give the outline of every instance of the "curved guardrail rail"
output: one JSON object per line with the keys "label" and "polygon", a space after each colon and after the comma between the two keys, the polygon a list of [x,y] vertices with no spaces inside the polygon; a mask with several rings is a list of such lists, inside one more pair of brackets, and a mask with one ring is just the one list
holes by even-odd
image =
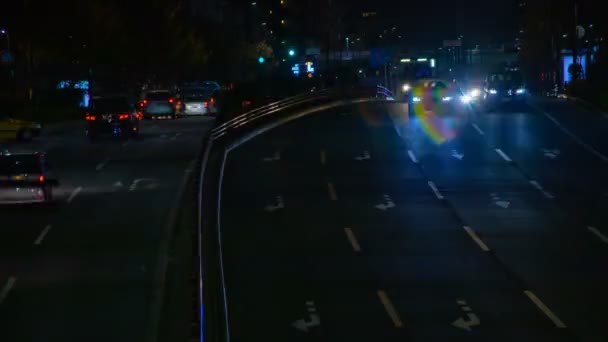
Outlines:
{"label": "curved guardrail rail", "polygon": [[[222,195],[221,188],[225,163],[230,151],[251,139],[269,130],[305,116],[337,107],[368,102],[381,102],[392,99],[392,93],[384,87],[377,87],[372,90],[368,89],[328,90],[297,96],[256,109],[231,120],[213,130],[205,141],[203,153],[200,157],[200,173],[198,179],[198,224],[195,243],[198,254],[197,277],[197,306],[200,311],[197,328],[198,332],[197,341],[228,342],[230,338],[226,292],[223,270],[221,219],[220,212]],[[312,104],[316,101],[322,102]]]}

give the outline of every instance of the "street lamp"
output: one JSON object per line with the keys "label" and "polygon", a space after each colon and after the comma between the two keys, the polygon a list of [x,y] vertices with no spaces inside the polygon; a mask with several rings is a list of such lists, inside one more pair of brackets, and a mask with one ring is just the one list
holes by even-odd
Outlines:
{"label": "street lamp", "polygon": [[290,49],[288,52],[289,56],[291,57],[295,56],[295,51],[294,49]]}
{"label": "street lamp", "polygon": [[0,29],[0,33],[6,35],[7,43],[7,48],[10,52],[10,36],[8,30],[4,29]]}

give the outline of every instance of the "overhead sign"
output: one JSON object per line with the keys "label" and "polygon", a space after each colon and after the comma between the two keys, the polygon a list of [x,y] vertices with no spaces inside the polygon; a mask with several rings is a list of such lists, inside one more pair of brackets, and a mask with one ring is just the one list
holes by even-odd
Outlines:
{"label": "overhead sign", "polygon": [[462,46],[462,40],[444,40],[443,42],[443,46],[446,47],[458,47]]}

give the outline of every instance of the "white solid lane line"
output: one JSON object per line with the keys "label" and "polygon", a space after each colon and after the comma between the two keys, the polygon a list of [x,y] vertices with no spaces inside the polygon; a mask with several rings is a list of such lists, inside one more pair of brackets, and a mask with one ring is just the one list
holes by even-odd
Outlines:
{"label": "white solid lane line", "polygon": [[506,162],[511,163],[512,161],[513,160],[500,149],[495,149],[495,150]]}
{"label": "white solid lane line", "polygon": [[478,236],[475,231],[473,231],[470,227],[466,226],[463,227],[468,234],[478,245],[484,252],[488,252],[491,250],[490,249]]}
{"label": "white solid lane line", "polygon": [[2,304],[7,297],[10,292],[14,286],[16,282],[17,278],[13,276],[11,276],[8,280],[7,282],[0,292],[0,304]]}
{"label": "white solid lane line", "polygon": [[555,119],[552,115],[536,106],[532,106],[539,111],[551,121],[564,133],[589,152],[594,155],[600,159],[604,162],[608,162],[608,157],[598,151],[593,147],[585,142],[560,123],[557,119]]}
{"label": "white solid lane line", "polygon": [[354,234],[351,229],[352,228],[345,227],[347,228],[344,228],[347,238],[351,244],[355,252],[360,252],[361,250],[361,248]]}
{"label": "white solid lane line", "polygon": [[417,164],[418,162],[418,161],[415,155],[412,150],[408,150],[408,154],[413,163]]}
{"label": "white solid lane line", "polygon": [[402,322],[400,317],[387,295],[383,290],[378,290],[377,292],[378,296],[386,311],[393,323],[396,328],[402,328],[403,326],[403,322]]}
{"label": "white solid lane line", "polygon": [[554,324],[557,328],[566,328],[567,326],[542,302],[535,294],[528,290],[523,291],[527,297],[550,319]]}
{"label": "white solid lane line", "polygon": [[34,242],[34,245],[40,245],[45,237],[48,233],[52,227],[50,224],[45,227]]}
{"label": "white solid lane line", "polygon": [[434,183],[435,182],[429,181],[428,180],[428,184],[429,186],[432,190],[437,198],[437,199],[442,200],[444,199],[444,196],[440,193],[438,189]]}
{"label": "white solid lane line", "polygon": [[591,226],[587,226],[588,230],[595,235],[603,242],[607,244],[608,244],[608,237],[600,232],[597,228]]}
{"label": "white solid lane line", "polygon": [[326,154],[325,150],[321,150],[320,153],[320,161],[322,165],[325,165],[326,163]]}
{"label": "white solid lane line", "polygon": [[334,185],[332,183],[328,183],[328,192],[329,196],[332,201],[336,201],[338,199],[337,196]]}
{"label": "white solid lane line", "polygon": [[532,179],[529,183],[535,188],[541,192],[547,199],[554,199],[554,196],[550,193],[545,190],[544,189],[537,181],[533,180]]}
{"label": "white solid lane line", "polygon": [[100,171],[102,169],[107,165],[110,160],[108,159],[106,159],[100,163],[96,166],[96,171]]}
{"label": "white solid lane line", "polygon": [[479,135],[484,136],[485,134],[480,128],[477,124],[473,123],[472,125],[474,129],[478,132]]}
{"label": "white solid lane line", "polygon": [[82,191],[82,187],[77,187],[77,188],[73,190],[73,191],[70,195],[67,201],[67,203],[71,203],[78,194]]}

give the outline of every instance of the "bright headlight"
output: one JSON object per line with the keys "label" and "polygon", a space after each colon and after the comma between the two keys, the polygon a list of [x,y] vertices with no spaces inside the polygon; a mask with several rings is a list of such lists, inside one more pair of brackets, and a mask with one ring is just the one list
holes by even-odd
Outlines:
{"label": "bright headlight", "polygon": [[490,89],[489,92],[491,94],[497,94],[497,90],[495,89]]}
{"label": "bright headlight", "polygon": [[473,98],[478,97],[481,95],[481,90],[478,88],[474,88],[470,90],[469,95],[469,96]]}
{"label": "bright headlight", "polygon": [[443,97],[442,100],[444,102],[448,102],[452,100],[452,97],[448,96],[447,97]]}
{"label": "bright headlight", "polygon": [[524,88],[520,88],[516,90],[516,94],[523,94],[525,93],[525,89]]}
{"label": "bright headlight", "polygon": [[421,100],[421,98],[416,96],[415,96],[412,98],[413,102],[420,102]]}
{"label": "bright headlight", "polygon": [[406,85],[405,83],[402,87],[403,92],[408,92],[411,88],[411,86],[410,85],[406,83]]}
{"label": "bright headlight", "polygon": [[463,95],[462,97],[461,95],[461,99],[462,103],[466,104],[470,102],[471,100],[471,96],[467,95]]}

